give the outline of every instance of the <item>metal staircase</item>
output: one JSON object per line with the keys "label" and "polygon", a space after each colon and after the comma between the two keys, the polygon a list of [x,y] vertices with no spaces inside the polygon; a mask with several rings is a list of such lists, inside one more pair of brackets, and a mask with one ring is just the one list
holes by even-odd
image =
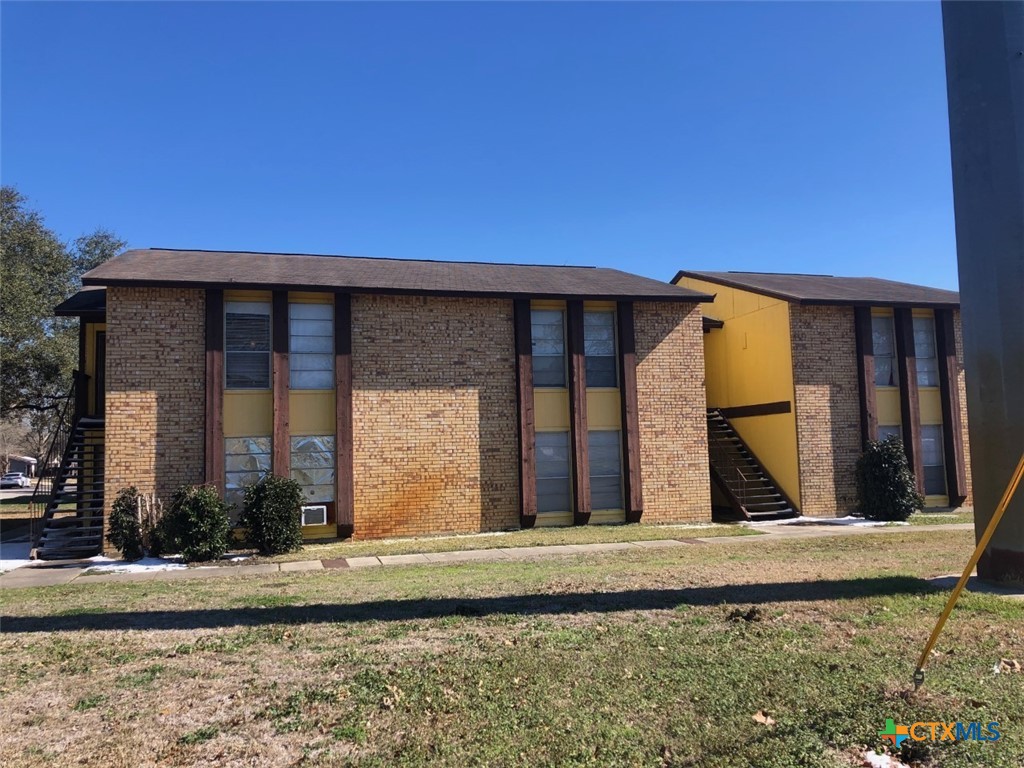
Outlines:
{"label": "metal staircase", "polygon": [[[79,418],[63,436],[58,432],[50,452],[62,456],[53,478],[51,494],[41,517],[33,528],[33,557],[45,560],[72,559],[88,557],[101,553],[103,546],[104,521],[104,421],[102,417],[87,416]],[[58,440],[67,439],[62,451],[59,447]]]}
{"label": "metal staircase", "polygon": [[710,467],[712,480],[729,501],[733,513],[742,519],[753,520],[781,519],[799,516],[797,508],[752,452],[719,409],[708,409],[707,418]]}

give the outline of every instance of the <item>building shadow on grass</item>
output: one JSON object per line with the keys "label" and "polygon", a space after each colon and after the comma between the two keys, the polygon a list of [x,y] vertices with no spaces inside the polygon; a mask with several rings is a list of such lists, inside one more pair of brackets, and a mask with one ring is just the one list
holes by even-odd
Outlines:
{"label": "building shadow on grass", "polygon": [[5,633],[31,633],[80,630],[156,630],[252,627],[274,624],[349,623],[403,621],[452,617],[483,617],[495,615],[530,616],[553,616],[593,613],[612,613],[637,610],[670,610],[686,606],[757,605],[803,601],[847,600],[867,597],[933,593],[938,590],[926,580],[900,576],[855,579],[768,583],[670,589],[644,589],[623,591],[512,595],[487,597],[404,599],[345,603],[320,603],[259,608],[159,610],[81,613],[64,616],[38,617],[2,616],[0,625]]}

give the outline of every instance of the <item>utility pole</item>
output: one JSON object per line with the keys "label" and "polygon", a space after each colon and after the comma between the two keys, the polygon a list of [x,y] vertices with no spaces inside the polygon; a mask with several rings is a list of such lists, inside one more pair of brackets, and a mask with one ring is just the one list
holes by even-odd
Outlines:
{"label": "utility pole", "polygon": [[[942,1],[952,167],[976,535],[982,534],[1024,450],[1024,0],[994,2]],[[979,577],[988,580],[1011,580],[1024,583],[1024,494],[1017,493],[978,564]]]}

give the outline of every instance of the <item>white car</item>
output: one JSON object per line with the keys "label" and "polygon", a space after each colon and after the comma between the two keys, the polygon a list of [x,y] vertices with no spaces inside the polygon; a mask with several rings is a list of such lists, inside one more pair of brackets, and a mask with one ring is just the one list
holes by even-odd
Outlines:
{"label": "white car", "polygon": [[0,488],[28,488],[31,484],[31,480],[22,473],[8,473],[0,476]]}

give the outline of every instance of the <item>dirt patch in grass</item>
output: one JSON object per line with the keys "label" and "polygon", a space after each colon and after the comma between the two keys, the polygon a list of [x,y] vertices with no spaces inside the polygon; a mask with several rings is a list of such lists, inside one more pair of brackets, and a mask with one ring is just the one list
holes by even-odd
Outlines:
{"label": "dirt patch in grass", "polygon": [[[972,534],[907,530],[880,536],[753,542],[744,546],[695,546],[560,559],[223,578],[208,581],[87,585],[1,592],[0,699],[9,725],[0,731],[0,764],[23,767],[49,762],[98,766],[279,765],[435,766],[504,765],[843,766],[864,747],[882,748],[878,735],[888,717],[900,722],[951,720],[1002,722],[1004,737],[1000,742],[936,743],[926,758],[940,766],[1018,766],[1024,763],[1024,703],[1020,675],[992,675],[995,660],[1024,657],[1024,605],[998,597],[968,593],[946,630],[922,692],[909,692],[915,658],[946,598],[925,581],[968,557]],[[81,612],[58,615],[72,599]]]}

